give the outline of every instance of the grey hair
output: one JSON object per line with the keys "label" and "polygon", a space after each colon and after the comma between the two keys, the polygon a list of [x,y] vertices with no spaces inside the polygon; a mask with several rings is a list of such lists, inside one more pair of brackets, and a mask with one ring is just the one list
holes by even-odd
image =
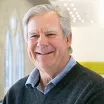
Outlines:
{"label": "grey hair", "polygon": [[[33,16],[35,15],[39,15],[39,14],[51,11],[55,11],[59,16],[60,20],[60,25],[61,25],[64,36],[66,37],[71,34],[71,21],[70,16],[67,10],[59,7],[58,6],[54,6],[50,4],[41,4],[43,5],[38,5],[29,9],[27,13],[25,15],[23,19],[23,24],[24,34],[25,42],[29,41],[28,40],[28,27],[27,29],[29,19]],[[72,52],[72,48],[70,46],[69,51],[70,49],[70,54]]]}

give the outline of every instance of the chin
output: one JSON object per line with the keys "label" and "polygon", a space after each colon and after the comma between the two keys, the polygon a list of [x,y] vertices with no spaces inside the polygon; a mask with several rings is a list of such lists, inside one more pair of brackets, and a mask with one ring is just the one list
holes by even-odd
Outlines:
{"label": "chin", "polygon": [[51,67],[52,65],[51,63],[50,65],[48,61],[48,63],[44,62],[43,63],[39,62],[37,64],[38,69],[39,68],[41,68],[46,69]]}

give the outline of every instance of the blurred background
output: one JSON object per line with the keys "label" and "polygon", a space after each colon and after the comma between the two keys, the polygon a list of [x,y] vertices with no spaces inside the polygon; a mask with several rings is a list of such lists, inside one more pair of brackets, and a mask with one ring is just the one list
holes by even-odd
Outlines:
{"label": "blurred background", "polygon": [[34,67],[34,66],[30,61],[28,57],[24,40],[23,35],[22,23],[22,19],[24,15],[27,11],[30,8],[38,4],[44,4],[50,3],[53,5],[60,6],[62,9],[63,7],[68,10],[71,17],[72,23],[72,45],[73,51],[72,55],[73,55],[75,59],[83,65],[87,67],[101,75],[104,76],[104,5],[104,0],[0,0],[0,100],[2,100],[7,91],[16,81],[30,73]]}

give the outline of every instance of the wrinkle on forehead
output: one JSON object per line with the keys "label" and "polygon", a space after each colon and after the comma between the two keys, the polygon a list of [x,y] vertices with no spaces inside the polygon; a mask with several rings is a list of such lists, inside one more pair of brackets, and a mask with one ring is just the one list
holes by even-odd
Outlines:
{"label": "wrinkle on forehead", "polygon": [[[40,30],[42,31],[40,32],[47,33],[45,34],[50,33],[57,33],[57,29],[55,28],[45,28]],[[30,31],[29,34],[33,34],[31,33],[38,34],[39,32],[39,31],[34,29],[35,30]]]}
{"label": "wrinkle on forehead", "polygon": [[45,27],[44,32],[56,32],[58,30],[55,28],[46,28]]}
{"label": "wrinkle on forehead", "polygon": [[[59,17],[56,12],[52,11],[48,12],[47,12],[43,14],[41,14],[34,16],[31,17],[28,23],[28,27],[29,31],[28,32],[38,33],[39,31],[49,33],[47,32],[52,32],[56,33],[59,29],[60,28],[61,28],[60,24],[60,20]],[[32,28],[29,28],[30,27]]]}

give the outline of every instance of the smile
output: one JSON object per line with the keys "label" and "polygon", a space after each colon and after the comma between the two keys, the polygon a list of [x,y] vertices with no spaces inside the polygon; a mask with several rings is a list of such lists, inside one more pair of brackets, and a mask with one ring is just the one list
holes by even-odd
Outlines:
{"label": "smile", "polygon": [[53,53],[53,50],[52,52],[44,53],[35,52],[37,53],[35,54],[42,55],[47,55]]}

